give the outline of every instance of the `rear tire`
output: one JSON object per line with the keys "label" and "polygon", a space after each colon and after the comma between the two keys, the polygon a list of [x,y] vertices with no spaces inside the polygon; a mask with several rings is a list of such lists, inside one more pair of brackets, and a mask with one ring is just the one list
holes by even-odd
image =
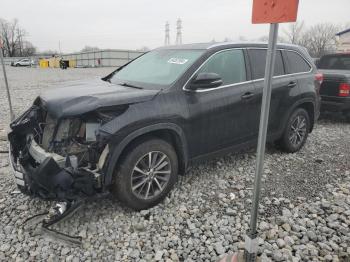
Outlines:
{"label": "rear tire", "polygon": [[160,203],[167,195],[176,183],[178,174],[178,158],[174,149],[169,143],[160,139],[152,138],[132,145],[126,149],[127,153],[122,157],[121,161],[116,170],[112,191],[117,198],[125,205],[135,210],[147,209]]}
{"label": "rear tire", "polygon": [[306,110],[302,108],[298,108],[291,114],[287,122],[285,129],[281,138],[278,142],[282,150],[289,153],[293,153],[298,151],[302,148],[305,143],[307,139],[310,128],[310,118]]}

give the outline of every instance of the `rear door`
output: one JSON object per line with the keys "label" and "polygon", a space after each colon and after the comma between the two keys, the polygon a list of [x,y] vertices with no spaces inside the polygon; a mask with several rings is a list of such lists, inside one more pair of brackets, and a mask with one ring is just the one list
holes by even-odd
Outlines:
{"label": "rear door", "polygon": [[314,96],[316,101],[315,82],[315,76],[311,73],[313,69],[310,63],[298,52],[291,50],[285,50],[284,53],[287,59],[287,73],[293,76],[296,81],[297,81],[298,87],[300,91],[301,96],[299,99],[306,97]]}
{"label": "rear door", "polygon": [[[297,82],[294,76],[287,75],[285,62],[282,55],[282,51],[278,50],[276,55],[275,68],[274,74],[270,108],[269,125],[268,132],[277,132],[280,126],[282,116],[288,109],[290,105],[290,100],[289,98],[291,94],[297,95],[298,93]],[[257,110],[251,123],[252,129],[254,132],[256,138],[259,130],[259,124],[263,91],[264,87],[264,78],[266,62],[267,49],[248,48],[248,53],[250,60],[252,75],[256,89],[257,97],[256,103]]]}

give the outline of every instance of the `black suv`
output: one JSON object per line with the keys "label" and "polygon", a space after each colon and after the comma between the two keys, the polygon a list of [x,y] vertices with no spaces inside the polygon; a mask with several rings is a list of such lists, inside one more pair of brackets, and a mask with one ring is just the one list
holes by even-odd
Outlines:
{"label": "black suv", "polygon": [[[22,192],[46,198],[70,201],[112,192],[126,205],[136,210],[148,208],[157,204],[167,195],[176,182],[178,174],[183,174],[190,163],[256,144],[258,132],[267,48],[266,44],[245,44],[221,43],[217,44],[197,44],[165,47],[159,48],[145,54],[101,79],[65,83],[62,88],[49,90],[36,99],[33,106],[11,124],[12,131],[9,135],[10,146],[10,157],[17,183]],[[279,144],[282,149],[288,152],[296,152],[303,146],[319,114],[319,81],[315,77],[316,69],[305,49],[290,45],[278,45],[269,124],[268,140]]]}

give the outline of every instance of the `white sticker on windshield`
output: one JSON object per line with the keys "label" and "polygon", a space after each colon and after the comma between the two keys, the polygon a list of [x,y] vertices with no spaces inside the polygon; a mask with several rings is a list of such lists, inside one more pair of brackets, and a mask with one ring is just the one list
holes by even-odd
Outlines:
{"label": "white sticker on windshield", "polygon": [[183,65],[184,64],[189,61],[187,60],[189,59],[179,58],[170,58],[168,61],[168,63],[177,64]]}

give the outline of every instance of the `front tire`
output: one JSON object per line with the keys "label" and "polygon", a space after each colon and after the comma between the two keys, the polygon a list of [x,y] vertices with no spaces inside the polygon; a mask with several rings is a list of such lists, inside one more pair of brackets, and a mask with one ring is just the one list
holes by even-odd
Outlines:
{"label": "front tire", "polygon": [[126,149],[127,153],[122,157],[121,161],[116,170],[112,191],[121,202],[132,209],[137,210],[147,209],[160,203],[167,195],[176,183],[178,174],[178,159],[174,148],[167,142],[160,139],[152,138],[132,145]]}
{"label": "front tire", "polygon": [[305,143],[307,139],[310,128],[310,118],[306,110],[302,108],[297,108],[291,115],[288,120],[286,127],[282,136],[279,143],[283,151],[290,153],[293,153],[298,151],[302,148]]}

